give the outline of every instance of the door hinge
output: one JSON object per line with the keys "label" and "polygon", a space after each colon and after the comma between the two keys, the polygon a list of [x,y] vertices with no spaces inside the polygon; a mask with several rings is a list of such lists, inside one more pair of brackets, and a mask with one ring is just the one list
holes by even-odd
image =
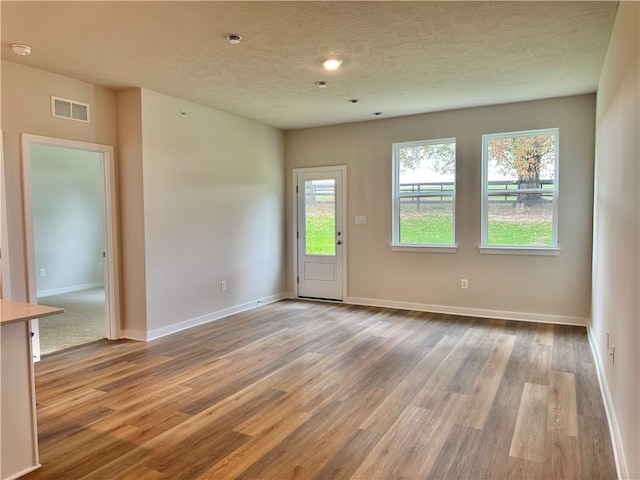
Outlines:
{"label": "door hinge", "polygon": [[296,193],[300,192],[299,191],[299,187],[297,185],[296,187]]}
{"label": "door hinge", "polygon": [[103,251],[102,253],[102,257],[105,258],[106,258],[106,252]]}
{"label": "door hinge", "polygon": [[299,239],[299,232],[296,232],[296,236],[298,236],[295,238]]}
{"label": "door hinge", "polygon": [[299,275],[297,278],[297,282],[299,285]]}

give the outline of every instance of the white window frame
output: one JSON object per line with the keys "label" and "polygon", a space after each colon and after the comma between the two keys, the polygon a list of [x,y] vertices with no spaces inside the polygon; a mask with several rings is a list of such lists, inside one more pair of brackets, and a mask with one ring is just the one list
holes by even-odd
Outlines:
{"label": "white window frame", "polygon": [[[456,229],[455,214],[456,210],[457,168],[457,143],[455,137],[405,142],[392,143],[392,241],[390,247],[392,251],[421,252],[454,253],[457,251],[456,240]],[[451,143],[455,144],[456,152],[455,156],[456,168],[456,174],[454,174],[454,179],[453,190],[445,193],[441,192],[412,192],[409,194],[401,194],[399,190],[400,169],[399,162],[399,152],[401,148],[414,146],[446,144]],[[400,197],[436,197],[448,196],[452,196],[452,242],[449,244],[434,244],[430,243],[418,244],[400,243]]]}
{"label": "white window frame", "polygon": [[[558,255],[560,250],[558,240],[559,159],[560,141],[559,128],[549,128],[522,131],[488,134],[482,135],[482,195],[481,244],[479,248],[480,253],[487,254],[543,255]],[[489,210],[488,167],[488,145],[490,140],[501,138],[508,138],[530,136],[543,136],[545,135],[555,135],[554,183],[552,189],[527,189],[525,193],[529,192],[533,193],[542,192],[547,195],[552,194],[553,198],[552,241],[552,245],[548,246],[534,245],[488,245],[488,214]],[[491,193],[497,195],[504,194],[508,190],[491,190]]]}

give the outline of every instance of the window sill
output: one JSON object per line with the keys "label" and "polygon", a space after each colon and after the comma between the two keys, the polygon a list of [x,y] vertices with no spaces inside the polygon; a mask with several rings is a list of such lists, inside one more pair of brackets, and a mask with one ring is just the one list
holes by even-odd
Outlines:
{"label": "window sill", "polygon": [[478,247],[479,252],[482,254],[511,255],[540,256],[558,256],[560,253],[560,247],[541,248],[521,247]]}
{"label": "window sill", "polygon": [[457,246],[429,246],[417,245],[413,246],[405,245],[390,245],[390,249],[393,251],[403,252],[424,253],[446,253],[451,254],[457,252]]}

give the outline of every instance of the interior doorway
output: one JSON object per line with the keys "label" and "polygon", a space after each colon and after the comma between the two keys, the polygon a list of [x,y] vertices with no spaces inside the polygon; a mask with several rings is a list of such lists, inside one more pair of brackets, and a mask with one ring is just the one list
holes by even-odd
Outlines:
{"label": "interior doorway", "polygon": [[117,286],[117,246],[116,237],[113,147],[30,135],[23,135],[23,175],[28,274],[28,293],[30,302],[58,306],[65,309],[65,314],[53,319],[34,320],[31,325],[34,357],[36,361],[44,354],[104,338],[111,339],[119,338],[119,302]]}

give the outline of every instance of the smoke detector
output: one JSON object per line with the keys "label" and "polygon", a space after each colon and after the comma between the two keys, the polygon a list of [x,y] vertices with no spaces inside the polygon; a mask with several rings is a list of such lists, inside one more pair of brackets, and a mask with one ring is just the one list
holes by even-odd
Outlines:
{"label": "smoke detector", "polygon": [[239,44],[241,41],[243,37],[241,35],[235,34],[230,34],[226,36],[226,38],[230,44],[235,45]]}
{"label": "smoke detector", "polygon": [[21,56],[26,56],[30,54],[31,52],[31,47],[27,45],[18,44],[14,44],[11,46],[14,53]]}

